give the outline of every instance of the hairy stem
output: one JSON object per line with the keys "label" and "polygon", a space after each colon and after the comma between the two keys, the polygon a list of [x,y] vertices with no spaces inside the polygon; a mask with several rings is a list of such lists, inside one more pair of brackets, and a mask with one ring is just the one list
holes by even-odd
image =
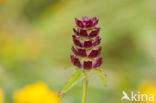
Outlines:
{"label": "hairy stem", "polygon": [[85,75],[83,80],[82,83],[82,99],[81,103],[87,103],[87,96],[88,82],[88,77],[86,73],[83,74]]}

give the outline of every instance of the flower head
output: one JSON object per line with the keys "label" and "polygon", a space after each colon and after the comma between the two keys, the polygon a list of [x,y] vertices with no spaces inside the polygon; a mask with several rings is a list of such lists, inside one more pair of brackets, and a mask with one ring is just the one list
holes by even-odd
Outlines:
{"label": "flower head", "polygon": [[60,103],[60,99],[58,95],[56,95],[58,94],[49,90],[49,89],[44,83],[40,82],[32,85],[29,85],[23,88],[18,90],[14,93],[14,98],[13,96],[14,103]]}
{"label": "flower head", "polygon": [[99,20],[95,17],[91,18],[86,17],[82,17],[82,19],[80,20],[76,18],[75,17],[75,22],[77,26],[78,27],[73,28],[74,34],[72,36],[74,44],[74,46],[72,48],[73,54],[71,56],[71,60],[72,64],[79,68],[87,70],[101,66],[102,62],[102,57],[100,56],[102,48],[99,44],[100,44],[101,40],[100,35],[99,37],[100,28],[96,27],[96,24],[97,26]]}
{"label": "flower head", "polygon": [[2,90],[0,90],[0,103],[4,103],[4,95]]}

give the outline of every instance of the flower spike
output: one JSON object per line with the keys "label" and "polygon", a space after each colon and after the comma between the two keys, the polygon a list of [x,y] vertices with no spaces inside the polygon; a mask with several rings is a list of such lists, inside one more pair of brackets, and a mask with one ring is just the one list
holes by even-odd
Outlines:
{"label": "flower spike", "polygon": [[101,53],[102,47],[98,45],[100,45],[101,39],[99,35],[100,30],[101,29],[95,26],[98,24],[98,19],[96,17],[90,18],[89,18],[85,16],[80,20],[76,18],[75,17],[75,22],[77,26],[76,28],[73,28],[74,34],[72,35],[73,39],[74,45],[72,48],[73,54],[71,56],[71,63],[75,66],[83,70],[89,70],[94,69],[101,66],[103,62],[102,60]]}
{"label": "flower spike", "polygon": [[74,34],[72,35],[73,43],[72,49],[72,53],[70,56],[71,63],[77,68],[78,68],[76,73],[71,76],[71,77],[60,92],[57,93],[59,94],[57,95],[62,96],[74,86],[80,81],[82,80],[82,99],[81,103],[87,103],[87,98],[86,100],[87,94],[88,82],[89,78],[87,77],[91,76],[91,73],[88,73],[93,71],[96,72],[101,79],[105,87],[107,83],[106,77],[102,69],[100,69],[101,64],[102,66],[103,60],[101,55],[102,47],[103,46],[100,46],[101,41],[101,37],[99,36],[100,28],[95,26],[97,25],[99,21],[96,17],[90,18],[89,18],[85,16],[81,19],[75,18],[76,27],[74,28],[73,29]]}

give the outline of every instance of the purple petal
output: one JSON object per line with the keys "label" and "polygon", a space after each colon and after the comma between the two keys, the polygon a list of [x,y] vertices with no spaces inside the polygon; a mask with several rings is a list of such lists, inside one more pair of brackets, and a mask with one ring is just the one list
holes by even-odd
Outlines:
{"label": "purple petal", "polygon": [[73,35],[73,40],[74,44],[80,47],[83,47],[81,43],[76,37],[77,36]]}
{"label": "purple petal", "polygon": [[97,37],[95,41],[93,42],[93,46],[95,46],[99,45],[101,41],[100,37]]}
{"label": "purple petal", "polygon": [[71,60],[72,64],[80,68],[81,68],[81,64],[79,60],[79,59],[72,55],[71,58]]}
{"label": "purple petal", "polygon": [[84,43],[84,47],[87,48],[92,47],[92,41],[85,41]]}
{"label": "purple petal", "polygon": [[93,17],[92,20],[94,23],[97,19],[97,17]]}
{"label": "purple petal", "polygon": [[102,62],[103,64],[102,58],[98,58],[93,66],[93,68],[97,68],[97,67],[101,66]]}
{"label": "purple petal", "polygon": [[78,53],[76,49],[74,47],[73,45],[72,50],[75,55],[78,55]]}
{"label": "purple petal", "polygon": [[92,20],[87,21],[85,23],[85,27],[88,28],[92,27],[93,25],[93,24]]}
{"label": "purple petal", "polygon": [[87,31],[86,30],[82,30],[81,28],[79,35],[87,37],[88,35]]}
{"label": "purple petal", "polygon": [[83,66],[84,69],[88,69],[87,70],[92,68],[92,61],[84,61]]}
{"label": "purple petal", "polygon": [[95,17],[92,18],[93,24],[93,26],[96,26],[97,25],[99,20]]}
{"label": "purple petal", "polygon": [[85,57],[87,57],[86,50],[85,49],[81,49],[75,48],[73,46],[72,51],[73,51],[75,55]]}
{"label": "purple petal", "polygon": [[79,56],[86,57],[87,56],[86,51],[85,49],[78,49],[78,54]]}
{"label": "purple petal", "polygon": [[75,23],[76,23],[78,27],[83,28],[84,28],[84,26],[83,22],[76,18],[75,19]]}
{"label": "purple petal", "polygon": [[82,19],[84,21],[88,21],[90,19],[86,16],[83,16]]}
{"label": "purple petal", "polygon": [[100,28],[97,28],[89,34],[89,37],[94,37],[98,35],[100,30]]}
{"label": "purple petal", "polygon": [[98,50],[92,50],[88,57],[93,58],[94,58],[100,55],[101,50],[101,46]]}

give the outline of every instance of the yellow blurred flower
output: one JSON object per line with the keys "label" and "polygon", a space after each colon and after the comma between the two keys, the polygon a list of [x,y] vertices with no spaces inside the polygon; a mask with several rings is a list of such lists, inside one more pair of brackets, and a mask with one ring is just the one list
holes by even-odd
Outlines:
{"label": "yellow blurred flower", "polygon": [[[148,95],[153,94],[155,96],[156,96],[156,85],[156,81],[150,80],[144,80],[140,85],[139,90],[140,92]],[[154,101],[149,101],[143,103],[156,103],[156,97],[154,99]]]}
{"label": "yellow blurred flower", "polygon": [[0,3],[2,3],[6,0],[0,0]]}
{"label": "yellow blurred flower", "polygon": [[0,103],[4,103],[4,95],[2,90],[0,90]]}
{"label": "yellow blurred flower", "polygon": [[57,94],[56,92],[53,92],[49,90],[49,89],[44,83],[40,82],[35,84],[29,85],[23,88],[18,90],[14,93],[13,98],[14,103],[60,103],[60,98]]}

